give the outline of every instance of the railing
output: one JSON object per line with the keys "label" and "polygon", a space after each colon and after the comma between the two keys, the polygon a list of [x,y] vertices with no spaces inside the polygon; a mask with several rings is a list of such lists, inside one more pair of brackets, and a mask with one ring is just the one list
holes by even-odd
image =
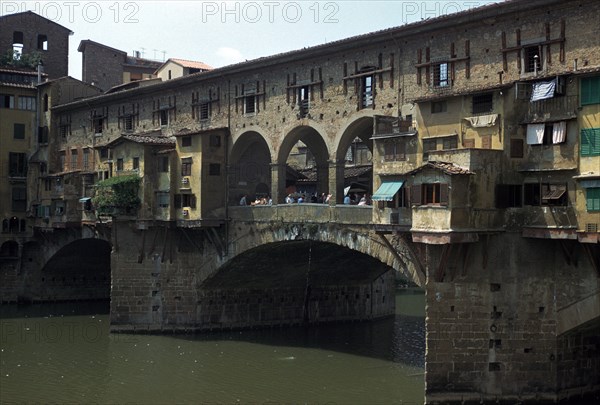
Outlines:
{"label": "railing", "polygon": [[544,121],[550,119],[564,119],[577,117],[578,100],[578,96],[556,96],[551,98],[528,103],[528,109],[526,121],[530,122],[535,121]]}
{"label": "railing", "polygon": [[334,222],[344,224],[370,224],[372,221],[372,206],[355,206],[341,205],[331,206],[323,204],[302,203],[300,204],[287,204],[268,206],[259,206],[229,207],[229,214],[230,218],[235,220],[265,222],[272,221],[302,223],[302,222],[315,223],[323,223]]}

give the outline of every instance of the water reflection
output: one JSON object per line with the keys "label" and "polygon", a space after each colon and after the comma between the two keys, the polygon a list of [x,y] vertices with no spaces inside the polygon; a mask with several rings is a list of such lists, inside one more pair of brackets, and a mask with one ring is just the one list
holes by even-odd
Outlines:
{"label": "water reflection", "polygon": [[402,293],[397,295],[397,317],[370,323],[355,323],[247,331],[237,331],[199,335],[158,336],[109,334],[106,308],[97,303],[56,306],[43,305],[21,308],[1,306],[0,402],[75,402],[196,403],[201,402],[218,403],[321,403],[364,404],[423,403],[424,325],[424,295]]}

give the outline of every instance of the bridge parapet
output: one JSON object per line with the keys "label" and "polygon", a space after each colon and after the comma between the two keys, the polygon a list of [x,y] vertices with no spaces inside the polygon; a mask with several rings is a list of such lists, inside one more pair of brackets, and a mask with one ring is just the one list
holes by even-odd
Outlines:
{"label": "bridge parapet", "polygon": [[347,206],[343,205],[333,206],[322,204],[303,203],[301,204],[292,204],[265,206],[255,206],[229,207],[229,217],[234,220],[243,221],[268,222],[271,221],[301,223],[327,223],[334,222],[340,224],[346,224],[367,225],[372,223],[372,206]]}

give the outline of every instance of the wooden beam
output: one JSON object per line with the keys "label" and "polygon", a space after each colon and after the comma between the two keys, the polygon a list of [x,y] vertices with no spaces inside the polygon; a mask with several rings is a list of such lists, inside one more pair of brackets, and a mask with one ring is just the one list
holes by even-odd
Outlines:
{"label": "wooden beam", "polygon": [[379,237],[383,243],[389,250],[396,259],[401,263],[406,263],[407,259],[415,265],[416,271],[414,275],[420,282],[422,287],[424,287],[426,282],[426,275],[424,271],[420,261],[414,252],[410,248],[408,245],[405,245],[407,249],[411,254],[412,258],[403,258],[396,250],[385,236],[384,234],[380,233],[376,233]]}

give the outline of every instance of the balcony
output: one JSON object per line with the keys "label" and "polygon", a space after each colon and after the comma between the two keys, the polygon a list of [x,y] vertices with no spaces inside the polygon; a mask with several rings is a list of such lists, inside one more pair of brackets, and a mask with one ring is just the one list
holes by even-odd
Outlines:
{"label": "balcony", "polygon": [[326,223],[333,222],[341,224],[370,224],[372,219],[372,206],[351,206],[341,205],[331,206],[324,204],[300,203],[302,204],[287,204],[268,206],[259,206],[229,207],[229,215],[231,219],[244,221],[268,222],[272,221],[294,223]]}
{"label": "balcony", "polygon": [[548,121],[554,121],[567,120],[577,118],[577,112],[579,105],[578,96],[562,96],[558,95],[554,97],[527,103],[528,107],[524,118],[523,123],[540,123]]}

